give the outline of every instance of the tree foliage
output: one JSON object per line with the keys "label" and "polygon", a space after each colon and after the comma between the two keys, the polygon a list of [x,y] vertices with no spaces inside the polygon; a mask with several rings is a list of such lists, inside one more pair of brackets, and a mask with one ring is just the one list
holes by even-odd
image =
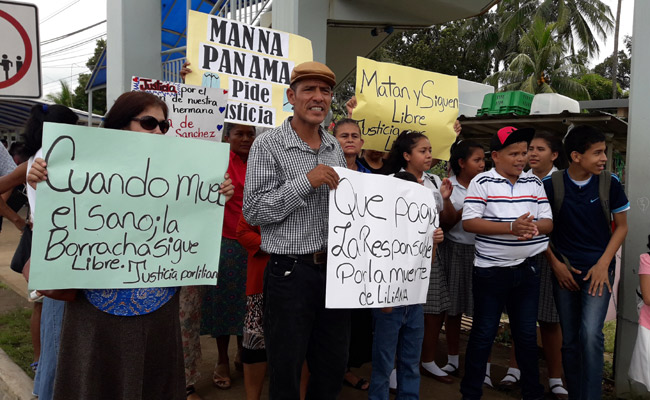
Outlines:
{"label": "tree foliage", "polygon": [[[586,88],[592,100],[605,100],[611,98],[612,86],[612,81],[598,74],[590,73],[591,74],[586,74],[579,78],[578,82]],[[618,87],[618,97],[622,97],[623,93],[619,84]]]}
{"label": "tree foliage", "polygon": [[509,56],[507,69],[503,71],[498,71],[488,77],[487,82],[504,91],[513,90],[521,90],[532,94],[541,93],[559,93],[577,99],[589,99],[589,94],[586,88],[573,78],[574,72],[585,68],[572,62],[573,58],[566,55],[566,50],[562,42],[557,39],[557,23],[548,24],[540,17],[536,17],[531,27],[521,38],[518,44],[518,53],[514,53]]}
{"label": "tree foliage", "polygon": [[[91,77],[91,73],[81,73],[78,79],[78,86],[72,91],[69,85],[63,81],[61,82],[62,86],[62,90],[57,93],[47,95],[45,98],[53,102],[84,111],[88,111],[88,95],[84,90]],[[103,116],[106,112],[106,88],[93,91],[92,98],[93,108],[92,112]],[[85,64],[91,72],[93,70],[102,52],[106,46],[106,40],[100,39],[96,41],[96,47],[93,54]]]}
{"label": "tree foliage", "polygon": [[[631,55],[632,37],[626,36],[624,40],[626,50],[620,50],[618,53],[618,64],[616,80],[622,89],[627,90],[630,88],[631,60]],[[594,67],[594,72],[610,80],[612,79],[612,61],[613,53],[601,63]]]}

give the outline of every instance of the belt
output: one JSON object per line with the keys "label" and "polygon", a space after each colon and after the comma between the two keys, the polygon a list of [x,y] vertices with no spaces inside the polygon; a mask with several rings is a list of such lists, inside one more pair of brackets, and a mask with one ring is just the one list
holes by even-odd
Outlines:
{"label": "belt", "polygon": [[307,254],[292,255],[290,254],[285,255],[286,257],[300,261],[304,263],[315,265],[323,265],[327,263],[327,252],[325,251],[318,252]]}

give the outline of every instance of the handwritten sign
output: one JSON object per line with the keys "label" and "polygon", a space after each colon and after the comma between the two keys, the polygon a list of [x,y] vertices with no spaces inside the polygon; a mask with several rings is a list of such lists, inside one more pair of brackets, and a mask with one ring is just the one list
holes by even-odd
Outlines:
{"label": "handwritten sign", "polygon": [[307,61],[312,61],[312,50],[310,41],[302,37],[284,32],[253,26],[203,13],[190,11],[188,23],[187,56],[193,72],[186,76],[186,83],[225,90],[229,95],[229,101],[226,112],[226,121],[256,126],[273,127],[280,125],[286,118],[292,115],[293,109],[286,96],[292,70],[294,66]]}
{"label": "handwritten sign", "polygon": [[144,133],[45,123],[43,140],[44,158],[48,166],[48,180],[38,184],[29,287],[35,289],[86,288],[92,289],[160,287],[209,284],[216,284],[224,204],[225,199],[218,192],[228,165],[228,144],[179,139]]}
{"label": "handwritten sign", "polygon": [[433,232],[439,224],[435,201],[431,191],[419,184],[385,176],[360,173],[343,168],[335,167],[340,178],[338,189],[330,191],[326,304],[326,308],[376,308],[425,303],[428,286],[433,247]]}
{"label": "handwritten sign", "polygon": [[435,73],[389,63],[377,62],[357,56],[357,69],[355,93],[358,104],[353,113],[352,118],[359,120],[364,141],[364,148],[379,151],[390,151],[393,141],[404,130],[411,130],[424,133],[431,142],[433,159],[449,160],[449,150],[456,137],[453,126],[459,112],[458,83],[457,77]]}
{"label": "handwritten sign", "polygon": [[132,91],[144,91],[156,95],[167,104],[169,111],[168,117],[170,124],[170,128],[166,135],[168,136],[197,138],[221,142],[228,96],[223,90],[196,86],[139,77],[132,77]]}

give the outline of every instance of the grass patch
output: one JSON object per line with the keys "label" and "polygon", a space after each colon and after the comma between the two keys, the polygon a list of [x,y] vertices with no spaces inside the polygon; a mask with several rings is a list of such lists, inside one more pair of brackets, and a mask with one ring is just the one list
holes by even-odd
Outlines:
{"label": "grass patch", "polygon": [[18,309],[0,315],[0,346],[15,363],[20,367],[33,379],[34,375],[29,365],[33,362],[33,350],[31,341],[30,328],[31,309]]}
{"label": "grass patch", "polygon": [[605,322],[604,326],[603,331],[605,339],[604,342],[604,350],[609,353],[613,353],[615,348],[616,328],[616,320]]}
{"label": "grass patch", "polygon": [[0,289],[9,289],[9,286],[2,282],[0,282]]}

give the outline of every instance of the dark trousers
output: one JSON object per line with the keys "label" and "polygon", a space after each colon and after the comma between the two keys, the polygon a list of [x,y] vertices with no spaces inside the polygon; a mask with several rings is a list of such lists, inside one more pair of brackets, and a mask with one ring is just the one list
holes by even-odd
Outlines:
{"label": "dark trousers", "polygon": [[300,400],[299,386],[302,364],[307,360],[310,376],[306,399],[311,399],[335,400],[341,390],[343,377],[346,370],[349,346],[350,326],[350,310],[325,309],[325,265],[314,265],[279,255],[272,255],[265,271],[264,290],[264,335],[268,359],[270,400]]}
{"label": "dark trousers", "polygon": [[516,359],[521,371],[522,396],[524,400],[543,398],[543,387],[539,382],[538,356],[536,340],[536,325],[540,279],[539,268],[530,259],[521,265],[514,267],[499,267],[485,268],[473,267],[473,286],[474,310],[473,323],[466,352],[464,377],[461,383],[461,392],[464,399],[481,399],[486,366],[498,328],[501,315],[506,305],[516,351]]}

